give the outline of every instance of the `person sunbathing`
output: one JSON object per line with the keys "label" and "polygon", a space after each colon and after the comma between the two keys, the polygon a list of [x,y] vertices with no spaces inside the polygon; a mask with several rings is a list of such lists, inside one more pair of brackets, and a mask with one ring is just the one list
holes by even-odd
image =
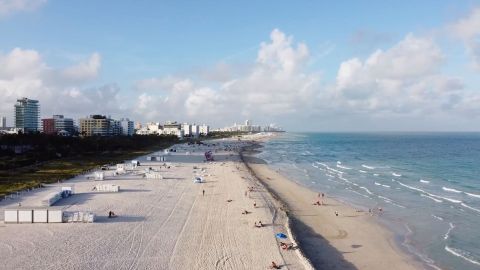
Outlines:
{"label": "person sunbathing", "polygon": [[242,214],[246,214],[244,215],[251,213],[249,211],[245,210],[244,211],[243,209]]}

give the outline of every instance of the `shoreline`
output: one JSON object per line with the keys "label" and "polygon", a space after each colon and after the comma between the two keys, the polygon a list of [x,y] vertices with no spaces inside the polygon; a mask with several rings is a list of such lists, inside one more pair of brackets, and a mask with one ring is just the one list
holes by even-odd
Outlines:
{"label": "shoreline", "polygon": [[[349,204],[338,199],[327,197],[328,206],[315,206],[307,202],[315,200],[315,192],[285,177],[271,168],[262,160],[254,156],[259,153],[265,139],[260,140],[252,140],[250,146],[245,147],[240,155],[244,162],[251,172],[284,207],[290,222],[294,240],[298,240],[301,251],[309,262],[315,267],[333,269],[424,269],[422,262],[409,253],[402,249],[401,245],[395,241],[395,235],[382,222]],[[376,236],[372,239],[368,239],[361,235],[354,233],[357,225],[370,234]],[[366,257],[351,255],[367,248],[371,251],[365,253]],[[320,256],[314,253],[320,251],[325,252],[325,248],[329,256]],[[334,217],[333,212],[340,210],[340,217]],[[341,242],[359,242],[349,246]],[[303,202],[299,203],[298,194],[301,194]],[[339,220],[346,217],[351,219],[348,221]],[[305,200],[305,196],[310,196],[311,200]],[[308,209],[299,209],[299,206]],[[380,250],[376,245],[382,246]],[[353,227],[350,223],[356,223]]]}

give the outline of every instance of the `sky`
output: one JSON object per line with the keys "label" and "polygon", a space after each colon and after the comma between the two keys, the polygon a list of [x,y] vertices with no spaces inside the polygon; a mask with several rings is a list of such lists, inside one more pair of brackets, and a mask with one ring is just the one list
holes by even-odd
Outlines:
{"label": "sky", "polygon": [[291,131],[480,131],[480,1],[181,1],[118,1],[0,0],[0,116],[7,116],[9,125],[13,124],[13,106],[17,98],[26,97],[40,100],[42,117],[60,114],[77,119],[92,114],[103,114],[144,123],[171,121],[188,122],[221,127],[250,120],[255,124],[275,124]]}

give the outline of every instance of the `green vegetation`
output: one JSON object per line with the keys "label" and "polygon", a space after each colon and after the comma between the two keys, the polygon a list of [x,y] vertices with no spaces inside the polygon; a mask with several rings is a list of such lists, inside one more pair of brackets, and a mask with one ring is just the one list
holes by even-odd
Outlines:
{"label": "green vegetation", "polygon": [[250,134],[249,132],[236,131],[232,131],[230,132],[210,132],[207,137],[209,139],[213,139],[228,138],[236,136],[240,136]]}
{"label": "green vegetation", "polygon": [[133,158],[140,155],[144,155],[150,152],[166,148],[178,142],[178,138],[174,136],[136,136],[128,137],[124,136],[114,137],[61,137],[38,134],[30,135],[12,135],[0,136],[0,197],[20,190],[38,186],[44,183],[52,183],[68,179],[88,170],[93,169],[105,164],[116,163]]}

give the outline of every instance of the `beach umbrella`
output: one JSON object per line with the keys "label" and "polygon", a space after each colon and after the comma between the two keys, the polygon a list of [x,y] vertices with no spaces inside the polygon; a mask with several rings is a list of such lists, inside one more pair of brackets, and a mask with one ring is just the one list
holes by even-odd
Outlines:
{"label": "beach umbrella", "polygon": [[286,239],[287,237],[285,234],[281,233],[277,233],[276,236],[277,238]]}

